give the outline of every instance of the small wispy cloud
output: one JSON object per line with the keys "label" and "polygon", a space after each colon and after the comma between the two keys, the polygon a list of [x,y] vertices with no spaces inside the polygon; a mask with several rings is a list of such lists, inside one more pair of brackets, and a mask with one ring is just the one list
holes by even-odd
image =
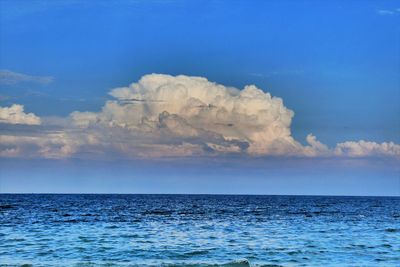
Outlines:
{"label": "small wispy cloud", "polygon": [[381,9],[377,10],[377,13],[380,15],[385,16],[389,16],[396,15],[400,14],[400,8],[397,8],[393,9]]}
{"label": "small wispy cloud", "polygon": [[20,83],[33,83],[44,84],[48,84],[54,81],[54,77],[50,76],[35,76],[11,71],[2,69],[4,70],[0,70],[0,84],[11,85],[17,84]]}
{"label": "small wispy cloud", "polygon": [[301,75],[305,73],[306,72],[304,70],[296,69],[293,70],[282,70],[272,71],[264,73],[256,73],[258,72],[251,73],[248,75],[255,77],[263,78],[267,78],[275,76],[282,76],[297,75]]}
{"label": "small wispy cloud", "polygon": [[0,95],[0,101],[4,101],[9,99],[11,97],[4,95]]}

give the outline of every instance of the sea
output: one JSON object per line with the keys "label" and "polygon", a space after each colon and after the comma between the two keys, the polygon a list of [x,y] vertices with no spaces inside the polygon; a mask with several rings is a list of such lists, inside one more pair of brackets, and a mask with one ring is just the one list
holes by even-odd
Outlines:
{"label": "sea", "polygon": [[226,267],[253,266],[400,266],[400,197],[290,196],[222,195],[161,195],[109,194],[0,194],[0,266],[202,266],[222,266]]}

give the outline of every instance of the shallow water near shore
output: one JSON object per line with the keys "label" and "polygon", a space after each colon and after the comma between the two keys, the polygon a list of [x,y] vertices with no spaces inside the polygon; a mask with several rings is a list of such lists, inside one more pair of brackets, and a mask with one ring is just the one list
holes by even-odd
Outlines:
{"label": "shallow water near shore", "polygon": [[55,194],[0,194],[0,266],[131,266],[342,266],[397,266],[400,261],[400,197],[335,197],[313,196],[242,196],[220,195],[112,195],[90,194],[63,195]]}

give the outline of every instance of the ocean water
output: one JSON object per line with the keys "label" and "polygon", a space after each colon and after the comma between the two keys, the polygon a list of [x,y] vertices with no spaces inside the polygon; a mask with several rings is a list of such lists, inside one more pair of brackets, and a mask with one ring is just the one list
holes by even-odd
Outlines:
{"label": "ocean water", "polygon": [[400,198],[387,197],[255,196],[201,195],[111,195],[85,194],[69,195],[47,194],[0,194],[0,266],[214,266],[400,266]]}

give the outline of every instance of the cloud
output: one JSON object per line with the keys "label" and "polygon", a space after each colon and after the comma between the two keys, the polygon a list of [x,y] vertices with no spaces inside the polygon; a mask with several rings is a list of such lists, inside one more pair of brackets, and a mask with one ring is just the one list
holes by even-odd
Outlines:
{"label": "cloud", "polygon": [[33,158],[39,157],[48,158],[62,158],[69,157],[83,148],[85,144],[91,144],[91,135],[72,135],[63,131],[53,133],[44,133],[38,136],[10,135],[0,135],[0,156]]}
{"label": "cloud", "polygon": [[14,72],[7,70],[0,70],[0,84],[8,85],[12,85],[23,82],[28,83],[48,84],[52,82],[54,78],[50,76],[33,76],[25,74]]}
{"label": "cloud", "polygon": [[[377,156],[400,157],[400,145],[392,143],[379,143],[365,141],[345,142],[331,148],[322,143],[312,134],[306,136],[307,145],[303,145],[292,137],[290,127],[294,112],[285,106],[282,99],[272,96],[253,85],[246,86],[241,90],[215,83],[201,77],[163,75],[159,74],[150,74],[142,77],[139,81],[128,86],[114,89],[109,93],[114,99],[106,101],[100,112],[73,112],[66,118],[43,120],[47,123],[58,125],[57,131],[47,131],[43,130],[42,134],[30,134],[26,132],[19,135],[5,134],[0,133],[0,150],[2,156],[19,156],[55,158],[71,157],[140,158],[179,157],[193,156],[246,155],[255,157],[270,156],[299,157],[369,157]],[[39,119],[35,115],[23,113],[23,106],[14,105],[9,109],[17,107],[19,113]]]}
{"label": "cloud", "polygon": [[323,155],[325,156],[330,154],[331,152],[327,146],[319,141],[317,139],[314,135],[310,134],[308,136],[307,134],[306,140],[309,145],[309,146],[304,147],[303,152],[305,155],[310,156],[319,156]]}
{"label": "cloud", "polygon": [[377,11],[379,15],[391,15],[395,14],[395,12],[390,10],[379,10]]}
{"label": "cloud", "polygon": [[4,101],[10,98],[9,96],[4,95],[0,95],[0,101]]}
{"label": "cloud", "polygon": [[[113,89],[110,93],[116,100],[107,101],[100,113],[75,112],[70,115],[76,126],[87,126],[95,124],[110,127],[117,127],[129,129],[143,134],[161,136],[171,138],[202,140],[201,144],[211,150],[232,150],[241,151],[245,150],[253,154],[275,153],[280,154],[288,153],[301,147],[291,136],[289,127],[294,113],[283,105],[282,99],[272,96],[253,86],[247,86],[242,90],[217,84],[200,77],[192,77],[180,75],[175,77],[167,75],[152,74],[142,77],[138,82],[126,87]],[[232,146],[238,146],[234,150]]]}
{"label": "cloud", "polygon": [[339,156],[344,155],[351,157],[357,157],[376,156],[383,155],[400,156],[400,146],[392,142],[384,142],[380,144],[374,142],[370,142],[361,140],[357,142],[352,141],[348,141],[343,143],[339,143],[334,150],[335,155]]}
{"label": "cloud", "polygon": [[300,69],[291,69],[293,70],[287,69],[289,70],[281,69],[283,70],[268,71],[270,72],[262,73],[255,72],[248,74],[251,76],[261,78],[269,78],[275,76],[294,76],[301,75],[305,73],[305,71]]}
{"label": "cloud", "polygon": [[379,15],[386,16],[390,16],[400,14],[400,8],[395,8],[397,9],[383,9],[377,10],[377,12]]}
{"label": "cloud", "polygon": [[24,111],[24,107],[21,105],[15,104],[9,107],[0,107],[0,123],[15,124],[16,124],[38,125],[42,123],[39,117],[32,113],[25,113]]}

